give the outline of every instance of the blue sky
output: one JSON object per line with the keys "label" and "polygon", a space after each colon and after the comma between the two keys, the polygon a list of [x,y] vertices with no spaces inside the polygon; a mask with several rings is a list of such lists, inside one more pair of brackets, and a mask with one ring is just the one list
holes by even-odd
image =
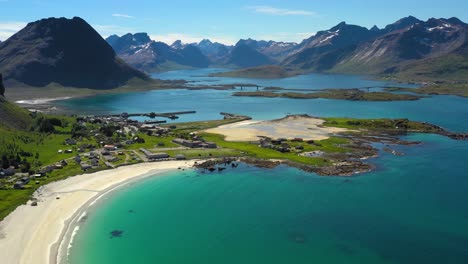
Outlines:
{"label": "blue sky", "polygon": [[320,30],[325,30],[343,21],[368,27],[375,25],[382,27],[408,15],[412,15],[424,20],[433,17],[457,17],[466,22],[468,21],[468,0],[423,0],[419,1],[413,0],[315,0],[261,1],[233,0],[229,1],[219,0],[182,1],[140,0],[125,1],[119,0],[83,0],[79,1],[69,0],[0,0],[0,40],[4,40],[30,22],[47,17],[68,17],[79,16],[85,19],[104,37],[114,33],[120,35],[130,32],[146,32],[154,39],[170,43],[178,38],[186,42],[192,42],[207,38],[229,44],[235,43],[239,38],[248,38],[298,42]]}

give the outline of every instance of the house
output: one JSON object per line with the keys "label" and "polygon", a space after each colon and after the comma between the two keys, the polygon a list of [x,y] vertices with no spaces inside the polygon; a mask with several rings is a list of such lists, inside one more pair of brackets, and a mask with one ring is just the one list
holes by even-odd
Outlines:
{"label": "house", "polygon": [[118,158],[111,155],[106,155],[108,156],[103,156],[103,157],[106,161],[113,162],[117,161],[118,159]]}
{"label": "house", "polygon": [[207,148],[217,148],[217,147],[216,143],[212,142],[204,142],[200,144],[200,147]]}
{"label": "house", "polygon": [[82,170],[85,171],[92,168],[92,166],[88,164],[84,163],[83,163],[80,165]]}
{"label": "house", "polygon": [[171,157],[166,153],[154,153],[153,155],[153,159],[163,159]]}
{"label": "house", "polygon": [[93,167],[98,166],[99,166],[99,159],[95,158],[92,158],[90,161],[92,166],[95,166]]}
{"label": "house", "polygon": [[199,144],[202,142],[189,140],[178,138],[176,138],[172,140],[172,142],[186,147],[193,148],[199,147]]}
{"label": "house", "polygon": [[30,182],[30,178],[28,177],[23,177],[19,180],[22,182],[24,183],[22,184],[28,184]]}
{"label": "house", "polygon": [[34,178],[40,178],[44,176],[43,174],[38,173],[31,176]]}
{"label": "house", "polygon": [[77,144],[76,140],[72,139],[65,139],[65,144],[68,145],[76,145]]}
{"label": "house", "polygon": [[271,139],[271,143],[274,145],[280,145],[281,144],[281,140],[277,139],[273,139],[272,141]]}
{"label": "house", "polygon": [[153,153],[150,151],[144,148],[140,148],[140,151],[143,152],[148,159],[160,159],[169,158],[169,155],[166,153]]}
{"label": "house", "polygon": [[65,150],[65,153],[71,153],[74,151],[72,149],[69,149]]}
{"label": "house", "polygon": [[104,145],[104,149],[108,151],[112,151],[117,149],[118,148],[114,145],[108,144],[109,145]]}
{"label": "house", "polygon": [[176,160],[184,160],[187,158],[185,156],[181,154],[177,154],[176,156]]}
{"label": "house", "polygon": [[13,188],[16,189],[24,189],[24,183],[22,181],[18,181],[14,184]]}
{"label": "house", "polygon": [[217,147],[216,143],[212,142],[205,142],[197,140],[189,140],[178,138],[174,139],[173,138],[172,142],[186,147],[193,148],[201,148],[199,147],[208,148],[215,148]]}
{"label": "house", "polygon": [[4,169],[2,170],[3,174],[5,177],[12,176],[15,174],[15,168],[12,166],[8,167],[10,168]]}

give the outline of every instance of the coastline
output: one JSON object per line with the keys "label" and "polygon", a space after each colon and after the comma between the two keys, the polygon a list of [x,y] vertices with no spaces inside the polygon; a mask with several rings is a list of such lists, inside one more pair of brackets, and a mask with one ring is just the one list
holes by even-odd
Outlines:
{"label": "coastline", "polygon": [[43,186],[40,190],[36,191],[34,195],[38,200],[38,206],[33,207],[28,204],[20,206],[0,223],[0,258],[4,264],[19,263],[56,264],[61,257],[63,247],[67,248],[71,235],[69,231],[73,231],[73,223],[80,219],[84,210],[102,196],[107,194],[127,184],[156,174],[158,175],[181,167],[186,168],[191,167],[195,161],[165,161],[167,162],[144,163],[88,174],[79,175]]}

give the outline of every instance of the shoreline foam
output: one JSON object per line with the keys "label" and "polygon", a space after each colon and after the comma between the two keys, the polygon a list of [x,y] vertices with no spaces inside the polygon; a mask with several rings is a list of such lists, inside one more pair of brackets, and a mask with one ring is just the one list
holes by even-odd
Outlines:
{"label": "shoreline foam", "polygon": [[[40,192],[36,192],[35,196],[39,201],[38,206],[32,208],[29,204],[20,206],[0,223],[0,258],[4,264],[17,263],[55,264],[62,256],[60,250],[68,246],[67,237],[74,228],[73,223],[79,220],[90,204],[102,196],[114,191],[127,184],[136,181],[152,176],[175,170],[180,167],[191,167],[195,161],[166,161],[168,162],[145,163],[121,167],[89,174],[78,175],[61,181],[51,183],[43,187]],[[55,198],[60,194],[60,199]]]}

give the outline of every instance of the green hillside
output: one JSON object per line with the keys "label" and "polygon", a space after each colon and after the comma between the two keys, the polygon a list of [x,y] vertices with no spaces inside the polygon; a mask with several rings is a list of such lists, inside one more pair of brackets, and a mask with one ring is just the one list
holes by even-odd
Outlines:
{"label": "green hillside", "polygon": [[25,130],[32,124],[33,119],[30,114],[28,110],[22,108],[6,100],[4,97],[0,96],[0,129],[9,128]]}

